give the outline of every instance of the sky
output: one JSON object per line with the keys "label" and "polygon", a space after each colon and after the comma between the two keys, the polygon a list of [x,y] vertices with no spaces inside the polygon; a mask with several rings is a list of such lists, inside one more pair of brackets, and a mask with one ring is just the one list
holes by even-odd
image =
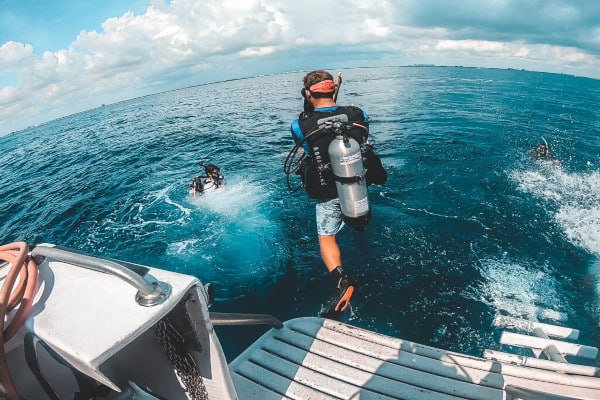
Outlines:
{"label": "sky", "polygon": [[520,69],[566,74],[600,79],[600,1],[592,0],[281,0],[0,0],[0,136],[58,118],[108,104],[159,92],[230,79],[314,69],[327,69],[333,72],[343,68],[425,64]]}

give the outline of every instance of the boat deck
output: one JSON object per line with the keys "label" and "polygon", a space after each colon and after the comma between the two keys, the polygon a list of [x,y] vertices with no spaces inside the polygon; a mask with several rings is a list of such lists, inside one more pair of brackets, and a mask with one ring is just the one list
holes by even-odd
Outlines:
{"label": "boat deck", "polygon": [[271,329],[229,365],[236,389],[242,400],[301,399],[472,399],[492,400],[517,398],[544,399],[600,399],[600,378],[546,370],[454,353],[379,334],[327,319],[308,317],[287,321],[282,329]]}

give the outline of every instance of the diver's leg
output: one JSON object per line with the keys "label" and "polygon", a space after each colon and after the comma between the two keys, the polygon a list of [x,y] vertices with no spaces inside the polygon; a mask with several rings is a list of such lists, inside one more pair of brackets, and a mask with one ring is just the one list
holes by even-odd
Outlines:
{"label": "diver's leg", "polygon": [[330,273],[337,267],[342,265],[341,252],[336,240],[336,235],[318,235],[318,237],[321,255],[326,267]]}
{"label": "diver's leg", "polygon": [[321,255],[324,262],[336,287],[336,292],[325,309],[321,316],[334,319],[340,319],[344,311],[348,308],[351,297],[355,289],[356,282],[345,273],[342,267],[342,260],[341,251],[337,243],[336,234],[344,225],[338,199],[331,200],[318,203],[316,209],[318,237]]}

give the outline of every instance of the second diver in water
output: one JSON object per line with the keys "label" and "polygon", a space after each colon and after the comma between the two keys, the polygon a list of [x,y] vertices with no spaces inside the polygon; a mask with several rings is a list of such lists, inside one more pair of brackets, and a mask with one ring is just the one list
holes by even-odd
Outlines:
{"label": "second diver in water", "polygon": [[551,161],[554,165],[560,165],[561,161],[555,158],[553,154],[549,150],[547,142],[544,139],[533,151],[533,157],[537,160]]}
{"label": "second diver in water", "polygon": [[190,185],[190,193],[195,197],[199,193],[225,187],[224,186],[224,177],[219,167],[213,164],[207,163],[200,163],[200,166],[204,168],[205,175],[196,176],[192,181]]}

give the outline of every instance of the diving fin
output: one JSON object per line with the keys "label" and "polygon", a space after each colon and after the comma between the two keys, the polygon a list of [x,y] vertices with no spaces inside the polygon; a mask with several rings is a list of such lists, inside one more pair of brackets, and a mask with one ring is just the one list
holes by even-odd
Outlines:
{"label": "diving fin", "polygon": [[324,310],[320,315],[323,318],[327,318],[337,320],[339,321],[350,305],[350,299],[355,289],[356,283],[353,279],[346,275],[344,275],[340,280],[338,285],[336,294],[331,298]]}

